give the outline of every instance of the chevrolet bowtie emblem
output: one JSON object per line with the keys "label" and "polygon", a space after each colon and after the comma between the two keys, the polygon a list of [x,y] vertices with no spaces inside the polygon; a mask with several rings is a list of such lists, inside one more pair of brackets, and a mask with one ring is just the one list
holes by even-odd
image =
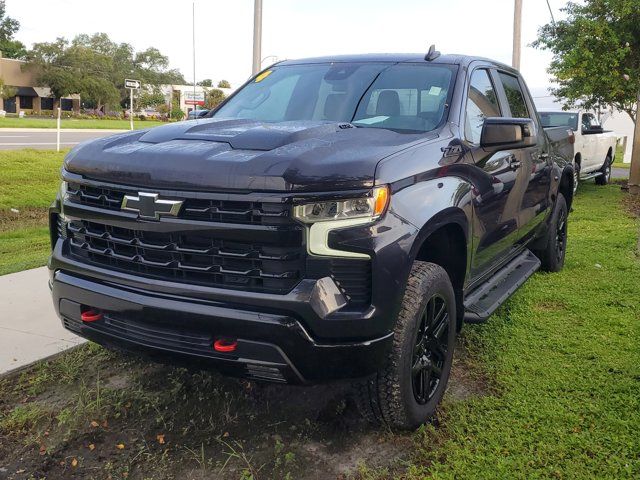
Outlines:
{"label": "chevrolet bowtie emblem", "polygon": [[159,220],[160,216],[168,215],[169,216],[177,216],[184,201],[159,199],[159,195],[154,193],[139,192],[137,196],[129,195],[125,195],[122,202],[121,210],[129,211],[138,213],[139,218],[148,219]]}

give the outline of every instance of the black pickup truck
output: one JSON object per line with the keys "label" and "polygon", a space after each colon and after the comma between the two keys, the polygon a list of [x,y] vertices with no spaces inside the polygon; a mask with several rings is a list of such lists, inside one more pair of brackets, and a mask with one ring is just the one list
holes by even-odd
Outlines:
{"label": "black pickup truck", "polygon": [[50,211],[51,235],[50,284],[56,311],[67,329],[101,344],[151,354],[161,361],[203,362],[229,374],[276,382],[311,383],[341,378],[355,381],[357,402],[369,419],[402,428],[415,428],[433,413],[445,390],[451,369],[455,338],[464,321],[482,322],[539,268],[555,272],[563,267],[573,179],[571,160],[560,152],[570,144],[566,130],[554,130],[554,141],[544,131],[525,84],[515,69],[483,58],[440,54],[431,49],[428,54],[343,56],[280,62],[259,73],[207,117],[90,141],[74,148],[64,160],[61,191]]}

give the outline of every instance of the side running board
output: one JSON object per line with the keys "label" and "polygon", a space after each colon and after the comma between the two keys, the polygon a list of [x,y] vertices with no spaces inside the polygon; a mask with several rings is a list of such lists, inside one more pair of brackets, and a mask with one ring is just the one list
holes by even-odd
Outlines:
{"label": "side running board", "polygon": [[485,283],[466,295],[464,302],[465,310],[464,320],[469,323],[478,323],[485,322],[494,311],[501,305],[534,273],[539,269],[541,262],[531,251],[526,250],[499,270]]}

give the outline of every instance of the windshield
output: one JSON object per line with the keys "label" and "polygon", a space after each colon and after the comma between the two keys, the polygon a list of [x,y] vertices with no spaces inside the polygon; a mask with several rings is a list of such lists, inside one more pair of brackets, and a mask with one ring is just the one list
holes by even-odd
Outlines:
{"label": "windshield", "polygon": [[402,132],[426,132],[434,129],[443,121],[454,74],[454,67],[446,65],[363,63],[335,63],[303,65],[276,66],[262,73],[243,88],[214,114],[215,118],[248,119],[267,122],[299,121],[304,120],[350,122],[359,127],[391,129]]}
{"label": "windshield", "polygon": [[575,131],[577,130],[578,124],[578,113],[560,112],[540,112],[540,115],[542,126],[546,128],[551,127],[568,127]]}

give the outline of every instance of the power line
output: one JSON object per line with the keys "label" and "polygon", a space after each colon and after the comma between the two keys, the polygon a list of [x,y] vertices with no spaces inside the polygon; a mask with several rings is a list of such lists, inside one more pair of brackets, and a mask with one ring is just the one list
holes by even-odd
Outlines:
{"label": "power line", "polygon": [[551,15],[552,22],[555,32],[556,26],[556,24],[552,9],[549,0],[546,0],[546,1],[550,15]]}

